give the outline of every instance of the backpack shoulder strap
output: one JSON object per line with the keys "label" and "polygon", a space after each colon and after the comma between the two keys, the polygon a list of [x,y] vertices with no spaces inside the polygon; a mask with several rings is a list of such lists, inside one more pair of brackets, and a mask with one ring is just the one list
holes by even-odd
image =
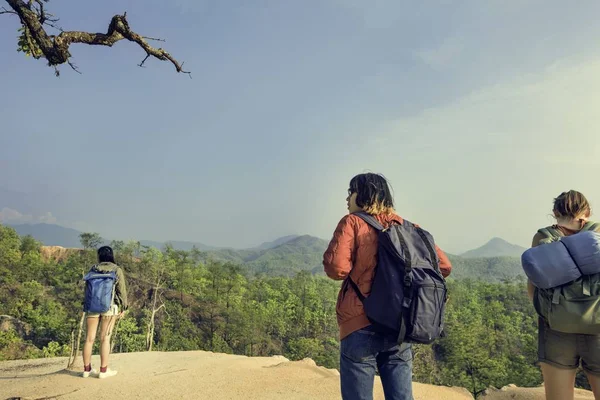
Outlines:
{"label": "backpack shoulder strap", "polygon": [[357,296],[361,302],[364,302],[365,298],[365,297],[360,290],[358,286],[352,279],[350,276],[349,274],[347,278],[349,283],[357,295]]}
{"label": "backpack shoulder strap", "polygon": [[544,237],[544,238],[549,239],[558,239],[564,236],[562,232],[561,231],[550,226],[550,227],[543,228],[538,230],[538,232],[545,236]]}
{"label": "backpack shoulder strap", "polygon": [[600,224],[599,222],[589,221],[583,226],[582,231],[598,231],[600,228]]}
{"label": "backpack shoulder strap", "polygon": [[379,222],[378,220],[371,215],[365,212],[359,212],[354,214],[356,215],[362,219],[371,226],[377,230],[381,232],[385,229]]}

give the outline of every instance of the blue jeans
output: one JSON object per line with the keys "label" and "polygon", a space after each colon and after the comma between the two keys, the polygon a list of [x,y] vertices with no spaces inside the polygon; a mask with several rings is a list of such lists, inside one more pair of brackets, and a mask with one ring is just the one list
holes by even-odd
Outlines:
{"label": "blue jeans", "polygon": [[340,375],[342,400],[373,400],[373,394],[374,378],[378,369],[382,383],[386,400],[413,400],[412,391],[412,353],[411,344],[405,343],[398,345],[393,338],[386,337],[376,332],[370,326],[354,332],[341,340],[340,359]]}

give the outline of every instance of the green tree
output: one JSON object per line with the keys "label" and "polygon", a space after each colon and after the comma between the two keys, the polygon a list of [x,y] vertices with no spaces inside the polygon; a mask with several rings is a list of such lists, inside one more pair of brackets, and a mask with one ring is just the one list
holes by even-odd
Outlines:
{"label": "green tree", "polygon": [[0,266],[7,268],[9,268],[17,264],[21,258],[21,240],[18,234],[13,228],[6,226],[0,225]]}
{"label": "green tree", "polygon": [[152,351],[155,340],[155,330],[157,314],[166,306],[163,300],[164,287],[166,280],[166,272],[167,264],[164,259],[162,253],[156,249],[152,248],[147,248],[144,253],[141,262],[143,265],[144,276],[151,284],[151,307],[147,312],[148,316],[146,333],[145,338],[145,347],[147,351]]}
{"label": "green tree", "polygon": [[85,251],[86,250],[93,249],[97,249],[103,242],[103,240],[101,236],[97,233],[82,233],[79,235],[80,241]]}
{"label": "green tree", "polygon": [[32,235],[27,235],[21,238],[21,243],[20,250],[22,254],[31,253],[39,253],[42,244],[31,236]]}
{"label": "green tree", "polygon": [[125,246],[125,242],[121,240],[112,240],[110,244],[110,247],[116,252],[120,252],[124,250]]}
{"label": "green tree", "polygon": [[42,356],[42,352],[30,343],[25,341],[13,330],[9,330],[5,331],[0,331],[0,361],[21,359],[36,358]]}
{"label": "green tree", "polygon": [[115,333],[114,340],[114,350],[120,352],[138,352],[146,350],[145,335],[142,331],[135,318],[130,315],[127,315],[119,321],[118,328]]}

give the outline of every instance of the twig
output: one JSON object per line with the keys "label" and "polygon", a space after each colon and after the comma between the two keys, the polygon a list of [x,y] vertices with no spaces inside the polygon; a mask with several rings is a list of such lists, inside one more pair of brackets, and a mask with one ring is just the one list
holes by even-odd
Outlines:
{"label": "twig", "polygon": [[138,66],[144,68],[144,64],[147,59],[152,55],[148,54],[146,56]]}
{"label": "twig", "polygon": [[166,40],[158,38],[154,38],[145,36],[142,36],[143,39],[157,41],[162,42],[166,42]]}
{"label": "twig", "polygon": [[11,14],[18,15],[15,11],[9,10],[8,10],[4,7],[3,6],[0,10],[0,15],[5,14]]}
{"label": "twig", "polygon": [[41,22],[43,25],[46,20],[46,17],[44,7],[42,0],[35,0],[36,2],[39,6],[39,10],[38,12],[40,24]]}
{"label": "twig", "polygon": [[70,61],[68,61],[69,66],[76,72],[79,74],[82,74],[79,70],[77,66],[73,63]]}

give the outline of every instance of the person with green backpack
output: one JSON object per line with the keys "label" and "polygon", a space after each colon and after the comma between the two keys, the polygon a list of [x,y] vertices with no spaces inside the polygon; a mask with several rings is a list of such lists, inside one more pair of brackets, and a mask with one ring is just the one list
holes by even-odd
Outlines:
{"label": "person with green backpack", "polygon": [[[577,368],[581,364],[594,393],[595,399],[600,400],[600,334],[594,333],[594,326],[590,318],[596,320],[596,315],[590,315],[589,310],[594,310],[600,298],[600,274],[584,275],[559,287],[547,288],[538,288],[528,279],[528,293],[539,316],[538,347],[538,359],[542,372],[547,400],[567,400],[574,399],[574,386]],[[561,193],[554,201],[553,214],[556,219],[556,224],[538,230],[533,238],[532,248],[558,241],[565,237],[586,231],[600,231],[600,224],[589,220],[591,213],[591,208],[588,201],[582,193],[572,190]]]}

